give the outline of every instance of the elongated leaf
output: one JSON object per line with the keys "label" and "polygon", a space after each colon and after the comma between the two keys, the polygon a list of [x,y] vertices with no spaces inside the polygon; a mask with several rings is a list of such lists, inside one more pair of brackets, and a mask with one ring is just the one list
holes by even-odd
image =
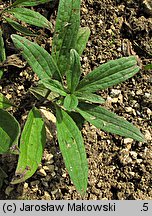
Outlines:
{"label": "elongated leaf", "polygon": [[7,22],[16,30],[24,34],[25,35],[36,36],[36,34],[32,33],[30,30],[25,27],[24,27],[15,21],[9,18],[5,17],[4,17]]}
{"label": "elongated leaf", "polygon": [[46,3],[51,1],[53,0],[29,0],[31,1],[27,0],[16,0],[11,6],[11,7],[20,6],[36,6],[37,5]]}
{"label": "elongated leaf", "polygon": [[32,10],[25,8],[14,8],[7,11],[12,14],[18,19],[29,24],[40,27],[49,29],[49,31],[52,27],[51,23],[43,16],[38,12],[36,12],[33,10]]}
{"label": "elongated leaf", "polygon": [[77,107],[78,103],[78,100],[76,96],[71,94],[72,95],[67,95],[64,100],[64,105],[65,109],[69,110],[67,111],[72,111],[73,110]]}
{"label": "elongated leaf", "polygon": [[0,190],[3,184],[4,179],[8,176],[7,175],[1,167],[0,168]]}
{"label": "elongated leaf", "polygon": [[80,113],[74,112],[76,111],[72,112],[74,111],[70,111],[68,112],[67,110],[68,115],[72,118],[80,130],[82,130],[85,120]]}
{"label": "elongated leaf", "polygon": [[0,94],[0,109],[6,109],[12,106],[14,106],[1,92]]}
{"label": "elongated leaf", "polygon": [[63,96],[66,96],[67,94],[64,88],[60,82],[56,80],[48,79],[44,79],[40,81],[39,80],[39,84],[43,84],[46,88],[50,90]]}
{"label": "elongated leaf", "polygon": [[[0,63],[2,63],[6,60],[6,56],[5,51],[4,42],[1,29],[0,30]],[[3,73],[3,69],[0,68],[0,79],[2,77]]]}
{"label": "elongated leaf", "polygon": [[134,126],[133,125],[122,118],[111,112],[105,109],[105,108],[90,104],[85,103],[81,103],[78,108],[75,109],[85,118],[85,119],[98,128],[106,131],[109,132],[134,139],[138,141],[144,141],[144,137],[141,133],[139,129]]}
{"label": "elongated leaf", "polygon": [[77,43],[76,50],[80,56],[81,56],[81,55],[86,47],[86,45],[88,41],[90,34],[90,29],[87,27],[80,27],[78,32],[77,39]]}
{"label": "elongated leaf", "polygon": [[93,94],[89,92],[75,92],[75,94],[79,100],[86,101],[94,103],[102,104],[106,101],[100,96],[95,94]]}
{"label": "elongated leaf", "polygon": [[37,74],[40,79],[48,78],[52,77],[53,74],[60,74],[58,68],[50,54],[43,48],[41,47],[37,44],[33,42],[32,42],[25,38],[18,35],[13,34],[11,37],[15,45],[18,49],[22,50],[22,54],[25,59],[31,67],[36,74]]}
{"label": "elongated leaf", "polygon": [[10,148],[14,145],[18,146],[18,140],[20,132],[20,128],[19,124],[15,118],[10,114],[6,111],[2,109],[0,109],[0,154],[7,153],[8,153],[10,152]]}
{"label": "elongated leaf", "polygon": [[83,139],[81,133],[75,123],[69,115],[64,111],[58,108],[57,108],[56,112],[57,122],[57,130],[58,138],[60,149],[62,153],[66,167],[71,178],[78,191],[83,195],[86,191],[87,186],[88,170],[87,162],[84,144],[83,143]]}
{"label": "elongated leaf", "polygon": [[131,77],[139,71],[139,66],[138,68],[136,58],[135,56],[131,56],[129,57],[124,57],[116,60],[112,60],[104,64],[103,64],[96,69],[91,72],[86,76],[81,81],[77,88],[78,91],[82,91],[95,92],[95,91],[107,88],[126,80]]}
{"label": "elongated leaf", "polygon": [[73,49],[71,49],[70,54],[70,68],[67,72],[66,74],[67,80],[67,85],[70,92],[73,93],[75,90],[79,82],[80,77],[81,73],[81,67],[80,58],[77,52]]}
{"label": "elongated leaf", "polygon": [[37,169],[42,157],[45,143],[46,141],[46,133],[44,123],[39,110],[35,108],[33,108],[29,113],[28,117],[26,122],[21,136],[20,145],[20,151],[18,163],[17,168],[15,173],[16,175],[16,179],[15,179],[10,183],[15,184],[16,184],[24,181],[29,178],[34,174]]}
{"label": "elongated leaf", "polygon": [[5,51],[4,42],[1,29],[0,30],[0,62],[2,62],[6,60],[6,56]]}
{"label": "elongated leaf", "polygon": [[[48,90],[44,85],[40,84],[36,87],[32,87],[29,89],[32,94],[38,99],[40,100],[46,96],[48,92]],[[59,95],[58,93],[50,92],[50,93],[47,98],[47,99],[51,101],[60,96]]]}
{"label": "elongated leaf", "polygon": [[69,66],[70,52],[71,49],[75,49],[76,48],[77,36],[80,24],[80,0],[72,1],[74,0],[60,0],[59,5],[56,23],[55,29],[55,33],[53,38],[52,51],[52,55],[55,60],[59,66],[62,75],[64,75],[67,70]]}

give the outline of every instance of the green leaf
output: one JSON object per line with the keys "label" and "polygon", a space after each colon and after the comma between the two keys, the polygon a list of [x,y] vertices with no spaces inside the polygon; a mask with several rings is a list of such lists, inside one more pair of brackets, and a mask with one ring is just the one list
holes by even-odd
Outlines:
{"label": "green leaf", "polygon": [[25,35],[36,36],[36,34],[32,33],[30,30],[25,27],[24,27],[15,21],[9,18],[5,17],[4,17],[7,22],[16,30],[24,34]]}
{"label": "green leaf", "polygon": [[12,106],[14,106],[1,92],[0,94],[0,109],[6,109]]}
{"label": "green leaf", "polygon": [[44,80],[40,80],[39,83],[39,84],[43,84],[46,88],[50,90],[63,96],[66,96],[67,95],[66,91],[60,82],[56,80],[50,79],[42,79]]}
{"label": "green leaf", "polygon": [[76,124],[81,131],[82,129],[85,121],[86,120],[82,117],[83,116],[78,113],[74,111],[75,112],[71,111],[67,111],[68,114],[73,120]]}
{"label": "green leaf", "polygon": [[20,151],[18,163],[17,168],[15,173],[16,177],[11,183],[16,184],[24,181],[29,178],[34,174],[37,169],[39,164],[41,161],[45,144],[46,140],[46,135],[45,126],[39,110],[35,108],[34,108],[29,112],[28,117],[23,130],[20,141]]}
{"label": "green leaf", "polygon": [[74,0],[60,0],[59,3],[58,12],[56,21],[55,32],[53,38],[52,51],[52,55],[60,69],[62,75],[64,75],[67,70],[69,66],[70,52],[71,49],[75,49],[76,48],[77,38],[77,34],[79,29],[80,23],[80,0],[72,1]]}
{"label": "green leaf", "polygon": [[78,104],[78,100],[76,96],[72,94],[71,95],[67,95],[64,100],[64,104],[63,104],[66,110],[71,111],[76,109],[74,108],[76,108]]}
{"label": "green leaf", "polygon": [[144,70],[151,70],[152,68],[152,64],[146,64],[148,65],[144,66]]}
{"label": "green leaf", "polygon": [[[2,63],[6,60],[6,56],[5,51],[4,42],[1,29],[0,30],[0,63]],[[3,73],[3,69],[0,68],[0,79],[2,77]]]}
{"label": "green leaf", "polygon": [[88,172],[88,168],[86,156],[85,149],[82,136],[81,133],[72,118],[64,111],[58,108],[56,108],[56,112],[57,122],[56,124],[57,128],[57,132],[60,149],[62,153],[65,164],[69,174],[77,190],[82,194],[86,193],[87,186]]}
{"label": "green leaf", "polygon": [[18,144],[18,140],[20,133],[20,128],[19,124],[15,118],[10,114],[6,111],[2,109],[0,109],[0,154],[7,153],[11,152],[10,151],[10,149],[13,145],[17,145]]}
{"label": "green leaf", "polygon": [[48,78],[52,77],[53,74],[58,74],[60,73],[57,66],[54,61],[50,54],[42,47],[35,43],[30,41],[27,39],[18,35],[13,34],[11,37],[13,41],[15,46],[19,49],[22,50],[22,54],[25,59],[31,67],[36,74],[37,74],[40,79]]}
{"label": "green leaf", "polygon": [[51,23],[43,16],[38,12],[36,12],[33,10],[32,10],[25,8],[15,8],[8,10],[9,11],[7,12],[12,14],[18,19],[29,24],[43,28],[46,28],[50,30],[52,27]]}
{"label": "green leaf", "polygon": [[31,1],[27,0],[16,0],[11,6],[11,7],[18,6],[36,6],[37,5],[46,3],[51,1],[53,0],[29,0]]}
{"label": "green leaf", "polygon": [[79,100],[86,101],[94,103],[103,104],[105,101],[102,97],[96,94],[93,94],[89,92],[75,92],[74,94],[76,95]]}
{"label": "green leaf", "polygon": [[77,42],[76,51],[78,52],[79,56],[81,56],[83,52],[86,47],[86,45],[88,41],[90,34],[90,29],[87,27],[80,27],[78,33],[77,38]]}
{"label": "green leaf", "polygon": [[94,91],[105,89],[126,80],[131,77],[139,71],[139,67],[137,65],[137,61],[135,56],[132,56],[128,57],[123,57],[116,60],[112,60],[104,64],[103,64],[91,72],[82,79],[77,88],[77,91],[81,91],[81,92],[85,91],[92,92],[96,92]]}
{"label": "green leaf", "polygon": [[77,52],[73,49],[71,49],[70,54],[70,68],[67,72],[66,75],[67,81],[67,85],[70,92],[73,93],[75,90],[79,82],[80,77],[81,73],[81,67],[80,58]]}
{"label": "green leaf", "polygon": [[[37,85],[39,86],[33,87],[32,87],[29,89],[32,94],[39,100],[40,100],[46,96],[49,90],[42,84]],[[48,100],[52,101],[56,98],[60,96],[59,95],[58,93],[50,92],[50,93],[47,98]]]}
{"label": "green leaf", "polygon": [[98,128],[111,133],[117,134],[122,136],[131,138],[142,142],[144,141],[144,137],[141,133],[139,129],[134,126],[133,125],[122,118],[111,112],[102,107],[95,105],[85,103],[81,103],[76,110],[89,122]]}
{"label": "green leaf", "polygon": [[7,175],[1,167],[0,168],[0,190],[2,188],[4,180],[7,176]]}

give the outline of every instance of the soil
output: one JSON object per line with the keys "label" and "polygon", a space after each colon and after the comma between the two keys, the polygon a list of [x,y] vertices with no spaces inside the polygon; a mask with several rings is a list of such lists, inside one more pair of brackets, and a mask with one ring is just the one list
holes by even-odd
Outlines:
{"label": "soil", "polygon": [[[110,60],[136,53],[138,56],[142,65],[140,72],[133,77],[119,85],[115,86],[104,91],[99,91],[98,94],[105,98],[106,102],[105,106],[110,110],[125,118],[138,127],[145,136],[147,141],[143,143],[104,132],[87,123],[84,124],[82,131],[84,139],[89,167],[89,175],[87,192],[83,199],[91,200],[139,200],[152,199],[152,173],[151,169],[152,165],[152,130],[151,126],[152,104],[152,90],[151,85],[152,83],[151,70],[146,70],[145,65],[152,63],[152,12],[151,1],[135,0],[82,0],[81,9],[81,26],[88,26],[92,32],[88,43],[81,60],[84,75],[101,64]],[[31,178],[20,184],[11,186],[10,182],[14,176],[17,163],[17,156],[11,155],[0,155],[0,165],[8,175],[5,179],[0,194],[0,199],[7,199],[58,200],[56,199],[73,200],[82,199],[82,198],[76,191],[65,168],[62,156],[57,142],[55,126],[55,116],[44,113],[50,118],[49,122],[54,130],[48,136],[47,142],[42,160],[37,171]],[[13,66],[7,66],[4,76],[0,82],[0,91],[16,105],[17,109],[11,111],[23,127],[28,113],[31,107],[35,102],[35,98],[29,93],[28,89],[36,83],[37,78],[33,73],[28,65],[20,68]],[[51,5],[49,3],[42,6],[38,6],[33,8],[51,20],[54,27],[57,9],[57,4]],[[1,27],[6,30],[4,34],[7,56],[17,53],[10,39],[10,35],[15,32],[11,27],[1,22]],[[33,39],[49,51],[51,47],[52,32],[36,29],[34,27],[32,31],[39,31],[42,35]],[[9,4],[9,0],[0,2],[0,10]]]}

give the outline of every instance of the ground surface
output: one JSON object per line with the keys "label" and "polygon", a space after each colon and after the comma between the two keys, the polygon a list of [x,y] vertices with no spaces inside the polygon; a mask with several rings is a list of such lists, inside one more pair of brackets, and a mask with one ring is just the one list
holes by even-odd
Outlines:
{"label": "ground surface", "polygon": [[[147,139],[147,143],[141,143],[104,132],[89,124],[85,124],[82,130],[84,138],[89,166],[89,177],[87,193],[84,199],[91,199],[95,200],[100,199],[152,199],[152,190],[151,186],[152,175],[151,166],[152,168],[151,121],[151,113],[152,105],[151,90],[152,79],[150,70],[144,70],[144,66],[152,62],[152,21],[150,0],[148,6],[143,4],[143,1],[123,0],[103,0],[83,0],[81,8],[81,26],[88,26],[91,30],[91,35],[85,51],[82,57],[82,62],[83,74],[87,73],[100,64],[119,57],[129,55],[135,52],[141,60],[143,65],[139,73],[132,78],[122,84],[98,93],[106,99],[106,107],[111,110],[130,121],[140,129]],[[82,199],[76,191],[67,174],[59,148],[56,137],[56,132],[54,129],[53,133],[54,137],[48,139],[41,165],[36,173],[29,179],[25,182],[14,186],[10,184],[11,180],[14,176],[17,159],[15,156],[0,156],[0,165],[6,172],[8,176],[5,180],[0,195],[0,199]],[[28,66],[22,69],[13,66],[9,66],[1,82],[0,90],[18,106],[17,110],[12,110],[15,116],[21,124],[23,126],[31,105],[35,100],[27,90],[37,81],[35,77]],[[40,8],[39,6],[35,8],[55,23],[56,10],[48,4]],[[11,43],[10,36],[13,32],[12,28],[2,25],[6,28],[5,39],[8,55],[14,54],[15,50]],[[45,47],[49,51],[52,33],[43,34],[42,30],[43,37],[36,38],[37,42]],[[6,1],[2,1],[1,8],[5,7]],[[55,119],[51,116],[52,123],[53,127]]]}

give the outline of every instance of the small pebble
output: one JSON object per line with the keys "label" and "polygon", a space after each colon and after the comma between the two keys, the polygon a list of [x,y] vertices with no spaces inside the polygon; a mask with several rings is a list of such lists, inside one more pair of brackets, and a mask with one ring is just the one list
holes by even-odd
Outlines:
{"label": "small pebble", "polygon": [[33,181],[29,184],[32,186],[39,185],[40,181],[38,180],[34,180],[36,181]]}
{"label": "small pebble", "polygon": [[53,159],[53,154],[47,154],[45,158],[48,162],[49,161]]}
{"label": "small pebble", "polygon": [[44,191],[44,194],[43,199],[46,200],[51,200],[51,195],[46,191]]}
{"label": "small pebble", "polygon": [[134,176],[135,174],[135,172],[129,172],[130,175]]}
{"label": "small pebble", "polygon": [[112,98],[112,102],[115,103],[119,102],[118,101],[118,98]]}
{"label": "small pebble", "polygon": [[54,170],[54,165],[48,165],[48,170],[51,172],[55,171]]}
{"label": "small pebble", "polygon": [[129,150],[127,149],[122,149],[119,153],[119,159],[121,163],[125,165],[132,162],[132,160],[130,156],[129,155]]}
{"label": "small pebble", "polygon": [[142,159],[138,159],[136,160],[138,164],[142,163],[143,160]]}
{"label": "small pebble", "polygon": [[48,182],[44,181],[42,181],[43,186],[48,188],[49,187]]}
{"label": "small pebble", "polygon": [[66,178],[68,176],[66,175],[68,174],[64,173],[62,175],[63,178]]}
{"label": "small pebble", "polygon": [[145,97],[148,98],[149,98],[151,94],[149,93],[145,93]]}
{"label": "small pebble", "polygon": [[132,113],[133,111],[134,110],[130,107],[125,107],[125,111],[129,113]]}
{"label": "small pebble", "polygon": [[28,183],[25,182],[24,185],[24,189],[27,189],[28,187]]}
{"label": "small pebble", "polygon": [[143,91],[141,89],[137,91],[136,90],[136,95],[142,95]]}
{"label": "small pebble", "polygon": [[121,90],[116,89],[112,89],[110,95],[115,96],[119,96],[117,95],[121,94]]}
{"label": "small pebble", "polygon": [[46,172],[47,171],[49,170],[48,166],[43,166],[43,168]]}
{"label": "small pebble", "polygon": [[130,155],[131,155],[133,159],[137,159],[137,153],[134,151],[130,151]]}
{"label": "small pebble", "polygon": [[129,138],[125,138],[124,140],[124,144],[132,143],[133,141],[133,139]]}
{"label": "small pebble", "polygon": [[47,175],[44,169],[42,167],[41,169],[37,171],[37,174],[43,177],[45,177]]}
{"label": "small pebble", "polygon": [[149,141],[151,141],[152,139],[151,135],[149,131],[150,130],[145,130],[145,135],[144,135],[146,140]]}

